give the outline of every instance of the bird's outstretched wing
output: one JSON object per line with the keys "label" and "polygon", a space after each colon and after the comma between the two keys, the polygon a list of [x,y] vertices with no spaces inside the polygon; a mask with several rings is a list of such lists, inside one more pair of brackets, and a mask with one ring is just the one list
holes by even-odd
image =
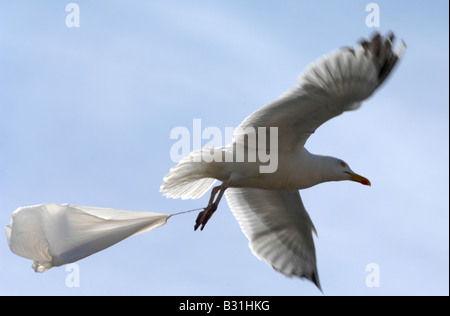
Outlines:
{"label": "bird's outstretched wing", "polygon": [[301,200],[299,192],[295,190],[283,191],[248,188],[228,188],[225,193],[228,203],[242,230],[249,240],[249,245],[254,255],[265,261],[276,270],[289,277],[294,276],[303,277],[313,281],[320,290],[320,284],[317,271],[315,251],[312,233],[316,230]]}
{"label": "bird's outstretched wing", "polygon": [[266,127],[266,133],[269,132],[269,127],[278,127],[278,150],[283,151],[298,150],[303,147],[308,138],[321,124],[345,111],[357,109],[365,99],[369,97],[387,78],[406,48],[402,41],[394,51],[393,46],[394,37],[392,33],[385,37],[377,33],[369,40],[364,40],[355,48],[350,47],[337,50],[313,64],[300,76],[298,85],[284,94],[277,100],[261,108],[245,119],[235,131],[234,138],[235,144],[244,140],[249,127],[253,128]]}

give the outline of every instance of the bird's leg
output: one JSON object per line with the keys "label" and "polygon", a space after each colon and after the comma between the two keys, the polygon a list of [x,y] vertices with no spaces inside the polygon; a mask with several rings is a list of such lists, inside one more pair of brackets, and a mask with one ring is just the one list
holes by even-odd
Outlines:
{"label": "bird's leg", "polygon": [[[194,231],[195,229],[196,231],[201,224],[201,229],[202,231],[204,227],[213,214],[216,210],[221,199],[225,191],[228,187],[227,183],[223,182],[220,186],[217,186],[213,188],[211,192],[211,196],[207,207],[201,212],[199,214],[196,220],[196,222],[194,226]],[[214,199],[217,194],[218,193],[219,193],[215,201],[214,200]]]}
{"label": "bird's leg", "polygon": [[203,224],[201,230],[203,230],[203,228],[206,224],[206,223],[215,211],[217,209],[217,205],[214,205],[214,199],[220,189],[222,185],[213,188],[211,191],[210,199],[208,203],[207,207],[205,207],[203,211],[199,213],[199,214],[196,220],[196,224],[194,226],[194,230],[198,230],[197,229],[201,224]]}
{"label": "bird's leg", "polygon": [[222,185],[214,187],[211,191],[210,199],[208,203],[208,206],[212,205],[215,197],[218,191],[220,190],[221,186]]}

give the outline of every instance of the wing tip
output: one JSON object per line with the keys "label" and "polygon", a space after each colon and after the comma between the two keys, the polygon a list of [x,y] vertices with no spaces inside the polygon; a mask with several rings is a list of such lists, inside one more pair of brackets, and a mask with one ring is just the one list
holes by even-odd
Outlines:
{"label": "wing tip", "polygon": [[281,271],[272,266],[272,268],[273,268],[277,271],[284,274],[287,278],[297,277],[301,279],[305,279],[311,282],[317,287],[319,291],[323,293],[323,291],[320,282],[317,270],[313,271],[309,274],[304,274],[300,275],[294,274],[285,274]]}
{"label": "wing tip", "polygon": [[366,38],[359,42],[360,46],[363,50],[365,55],[372,59],[372,60],[378,69],[378,77],[379,85],[381,85],[389,75],[395,66],[398,60],[403,56],[406,49],[405,41],[401,40],[399,44],[393,49],[393,44],[396,38],[394,31],[388,31],[384,37],[379,31],[375,31],[369,39]]}
{"label": "wing tip", "polygon": [[397,37],[394,31],[390,30],[386,34],[383,41],[383,36],[380,31],[374,31],[369,38],[362,38],[357,42],[366,52],[370,52],[376,56],[379,56],[383,49],[389,50],[393,53],[399,58],[401,58],[406,48],[406,44],[404,40],[402,40],[395,50],[396,51],[392,51],[392,45],[396,38]]}
{"label": "wing tip", "polygon": [[311,278],[307,278],[312,282],[313,282],[320,291],[321,292],[323,293],[323,290],[322,290],[318,275],[317,271],[316,271],[312,273]]}
{"label": "wing tip", "polygon": [[397,46],[395,50],[395,54],[399,59],[403,57],[404,53],[406,50],[407,46],[404,40],[401,40],[401,41]]}

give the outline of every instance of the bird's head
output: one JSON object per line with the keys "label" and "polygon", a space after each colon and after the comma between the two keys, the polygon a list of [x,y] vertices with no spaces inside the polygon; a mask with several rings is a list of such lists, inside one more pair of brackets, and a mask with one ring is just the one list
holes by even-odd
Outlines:
{"label": "bird's head", "polygon": [[342,160],[340,159],[336,159],[336,164],[337,164],[334,169],[339,173],[339,178],[342,180],[349,180],[361,183],[361,184],[371,186],[371,182],[366,178],[352,171],[348,164]]}

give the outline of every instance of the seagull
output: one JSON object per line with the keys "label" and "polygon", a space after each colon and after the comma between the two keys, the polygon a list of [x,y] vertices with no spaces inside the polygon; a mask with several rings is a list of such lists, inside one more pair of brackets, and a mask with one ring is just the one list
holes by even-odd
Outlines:
{"label": "seagull", "polygon": [[[218,181],[222,183],[212,189],[208,205],[197,217],[194,229],[203,228],[216,210],[224,193],[231,210],[248,240],[250,248],[255,256],[263,260],[279,272],[288,277],[297,276],[311,281],[321,290],[317,269],[313,232],[317,236],[315,227],[302,202],[299,191],[324,182],[348,180],[371,186],[370,180],[353,171],[345,161],[334,157],[312,154],[304,146],[308,139],[320,125],[344,112],[358,109],[388,77],[407,47],[403,41],[394,47],[395,35],[391,31],[385,36],[375,32],[370,38],[361,40],[356,47],[344,47],[333,52],[309,66],[299,78],[298,84],[273,102],[262,107],[246,118],[234,132],[232,143],[222,148],[205,147],[194,151],[179,161],[164,178],[160,190],[167,198],[196,199],[204,195]],[[277,155],[277,168],[272,172],[262,172],[261,166],[267,166],[267,160],[250,158],[273,149]],[[273,143],[266,140],[272,130],[278,136]],[[238,148],[244,149],[244,157],[238,157]],[[258,137],[258,142],[250,142],[250,136]]]}

